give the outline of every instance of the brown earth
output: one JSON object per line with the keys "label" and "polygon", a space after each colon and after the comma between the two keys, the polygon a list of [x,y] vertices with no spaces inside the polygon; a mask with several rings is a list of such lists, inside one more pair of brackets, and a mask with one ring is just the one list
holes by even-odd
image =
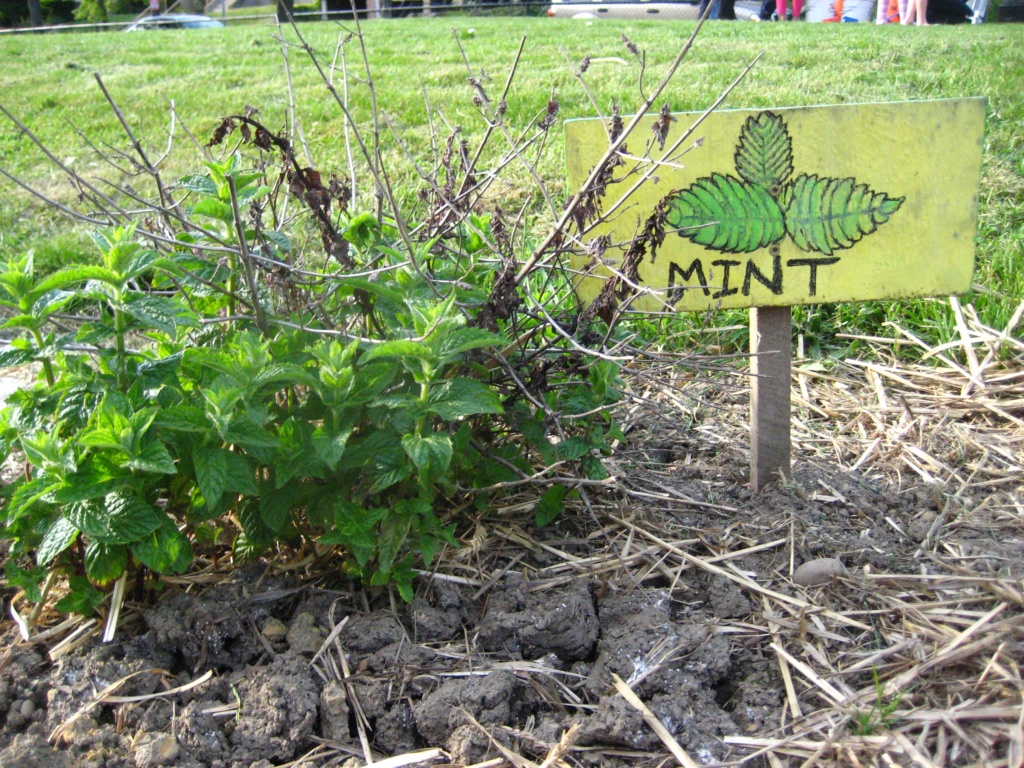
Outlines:
{"label": "brown earth", "polygon": [[[630,441],[606,462],[615,483],[586,492],[574,508],[542,531],[529,525],[536,492],[509,497],[476,519],[464,519],[465,546],[417,581],[416,599],[405,606],[391,592],[358,590],[322,560],[249,566],[221,574],[209,569],[170,582],[156,605],[128,603],[113,643],[94,636],[63,655],[55,639],[16,645],[17,631],[8,624],[0,688],[0,768],[67,766],[219,768],[289,765],[361,765],[370,750],[376,759],[437,747],[445,753],[424,765],[663,765],[672,746],[701,766],[743,760],[753,765],[931,765],[1010,764],[1020,757],[1021,681],[1017,666],[1023,656],[1021,426],[986,407],[984,397],[933,402],[912,388],[886,390],[893,406],[870,402],[879,390],[852,367],[825,379],[810,372],[795,393],[795,473],[754,495],[746,487],[745,393],[706,389],[690,406],[626,417]],[[841,559],[847,575],[803,588],[791,578],[797,565],[820,558]],[[661,736],[622,692],[622,682],[639,697],[663,728]],[[210,672],[213,677],[190,689],[162,696]]]}

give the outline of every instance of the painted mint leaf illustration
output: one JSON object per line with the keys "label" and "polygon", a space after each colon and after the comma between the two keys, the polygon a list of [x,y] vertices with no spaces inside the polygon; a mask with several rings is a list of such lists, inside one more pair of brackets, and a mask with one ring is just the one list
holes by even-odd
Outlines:
{"label": "painted mint leaf illustration", "polygon": [[781,187],[789,178],[794,168],[793,164],[792,143],[786,126],[781,117],[771,112],[763,112],[756,116],[752,116],[747,119],[741,130],[735,157],[736,169],[740,177],[746,181],[768,190]]}
{"label": "painted mint leaf illustration", "polygon": [[733,176],[714,175],[699,179],[688,189],[678,193],[670,203],[666,219],[669,225],[680,230],[678,234],[710,249],[732,253],[751,252],[779,241],[786,234],[782,210],[768,191],[759,186],[745,184]]}
{"label": "painted mint leaf illustration", "polygon": [[837,250],[849,248],[864,236],[873,232],[899,209],[905,198],[890,198],[884,193],[876,193],[863,184],[857,184],[853,178],[841,179],[819,178],[813,175],[800,174],[784,192],[782,203],[785,210],[785,227],[797,247],[805,251],[817,251],[827,255]]}

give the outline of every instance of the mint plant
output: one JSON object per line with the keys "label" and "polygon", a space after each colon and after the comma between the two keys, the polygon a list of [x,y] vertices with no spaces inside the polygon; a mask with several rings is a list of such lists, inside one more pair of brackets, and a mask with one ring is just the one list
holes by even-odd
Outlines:
{"label": "mint plant", "polygon": [[[299,163],[289,139],[266,128],[252,108],[223,119],[207,147],[238,141],[219,158],[205,157],[201,170],[168,185],[131,137],[152,194],[124,185],[117,192],[132,201],[132,211],[66,166],[61,166],[92,211],[86,219],[111,223],[93,233],[99,256],[48,275],[36,274],[30,254],[14,259],[0,276],[0,305],[7,311],[6,330],[19,334],[0,355],[0,366],[40,364],[42,379],[12,397],[0,416],[0,447],[6,456],[24,457],[23,472],[4,489],[0,535],[12,541],[7,573],[31,601],[45,599],[38,583],[54,572],[67,573],[70,592],[58,610],[95,611],[104,586],[131,573],[181,573],[199,556],[221,563],[261,557],[280,544],[338,554],[347,573],[372,585],[392,584],[411,601],[415,572],[429,567],[443,548],[458,546],[461,508],[485,512],[493,494],[539,482],[536,523],[550,525],[574,496],[589,505],[585,483],[608,478],[601,459],[622,436],[612,412],[620,397],[619,363],[601,350],[617,343],[617,310],[579,312],[563,260],[566,243],[598,222],[606,174],[598,172],[559,214],[547,190],[539,189],[557,221],[538,242],[526,231],[525,208],[510,219],[488,193],[498,170],[523,162],[555,123],[556,101],[516,139],[504,125],[504,108],[486,95],[487,83],[472,77],[475,102],[489,128],[475,150],[456,130],[436,145],[434,162],[416,166],[423,191],[397,199],[380,147],[380,130],[364,136],[339,97],[362,161],[341,178]],[[614,129],[602,168],[610,168],[637,121]],[[373,193],[356,201],[350,181],[366,173]],[[495,153],[486,142],[498,132],[511,146]]]}

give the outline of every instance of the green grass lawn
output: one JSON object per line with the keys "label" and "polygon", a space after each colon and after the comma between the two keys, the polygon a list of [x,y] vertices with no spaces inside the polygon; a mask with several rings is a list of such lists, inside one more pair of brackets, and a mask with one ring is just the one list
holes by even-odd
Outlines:
{"label": "green grass lawn", "polygon": [[[920,28],[863,24],[787,25],[709,22],[665,97],[674,111],[704,109],[757,55],[762,57],[749,75],[726,99],[724,107],[761,107],[985,96],[989,106],[982,187],[976,280],[983,290],[970,297],[984,322],[1001,329],[1024,293],[1024,30],[1019,24]],[[167,150],[171,102],[188,129],[205,142],[221,116],[254,105],[272,128],[286,125],[289,95],[275,27],[248,25],[215,30],[127,34],[119,32],[0,37],[0,103],[27,124],[63,160],[71,161],[77,170],[120,180],[119,172],[104,164],[73,130],[72,125],[95,143],[121,149],[129,146],[91,74],[98,71],[154,157]],[[367,23],[364,27],[379,107],[391,118],[403,143],[423,159],[429,148],[427,96],[439,134],[444,122],[462,127],[470,143],[483,132],[453,28],[477,76],[485,71],[491,92],[499,92],[521,38],[527,40],[508,102],[507,121],[520,127],[544,109],[553,91],[561,105],[560,119],[594,114],[572,71],[585,54],[594,57],[586,81],[603,111],[615,100],[628,112],[637,99],[637,67],[620,38],[624,33],[646,51],[649,83],[662,74],[693,28],[692,22],[588,22],[515,17],[386,20]],[[84,237],[4,179],[0,181],[0,258],[35,247],[37,259],[56,264],[76,258],[88,248]],[[343,172],[345,152],[341,113],[300,48],[290,52],[296,113],[318,169]],[[836,330],[877,332],[888,311],[938,343],[954,332],[945,301],[914,301],[891,307],[871,303],[800,311],[800,321],[826,335]],[[60,200],[74,198],[61,177],[10,123],[0,120],[0,166]],[[200,154],[179,124],[163,168],[170,179],[200,170]],[[562,135],[557,129],[537,167],[557,199],[565,195]],[[333,23],[309,23],[300,28],[329,63],[345,28]],[[397,141],[386,133],[383,143],[404,197],[412,198],[418,189]],[[369,88],[352,82],[351,99],[358,119],[369,121]],[[880,136],[879,148],[898,162],[902,145],[919,137]],[[346,48],[350,65],[358,63],[355,43]]]}

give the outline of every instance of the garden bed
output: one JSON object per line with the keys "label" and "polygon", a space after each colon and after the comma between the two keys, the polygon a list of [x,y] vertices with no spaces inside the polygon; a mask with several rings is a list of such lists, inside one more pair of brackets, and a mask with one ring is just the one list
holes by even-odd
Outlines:
{"label": "garden bed", "polygon": [[[973,323],[964,336],[999,353],[961,367],[951,358],[936,367],[887,363],[884,348],[872,360],[824,367],[805,361],[794,368],[794,474],[754,495],[746,488],[747,441],[745,381],[729,387],[668,361],[632,381],[625,443],[605,462],[612,479],[587,491],[573,510],[541,530],[532,526],[537,493],[510,495],[483,512],[455,512],[463,544],[416,580],[416,599],[407,606],[393,592],[357,588],[312,547],[244,568],[198,560],[189,575],[164,578],[162,595],[129,594],[112,642],[101,643],[102,624],[42,615],[26,644],[8,621],[0,682],[0,766],[184,766],[359,765],[371,758],[393,765],[660,765],[673,758],[681,764],[1016,765],[1022,757],[1020,654],[1024,640],[1022,573],[1024,530],[1020,495],[1024,432],[1021,369],[1011,327],[1001,334]],[[842,560],[846,574],[806,586],[793,581],[797,566],[822,557]]]}

